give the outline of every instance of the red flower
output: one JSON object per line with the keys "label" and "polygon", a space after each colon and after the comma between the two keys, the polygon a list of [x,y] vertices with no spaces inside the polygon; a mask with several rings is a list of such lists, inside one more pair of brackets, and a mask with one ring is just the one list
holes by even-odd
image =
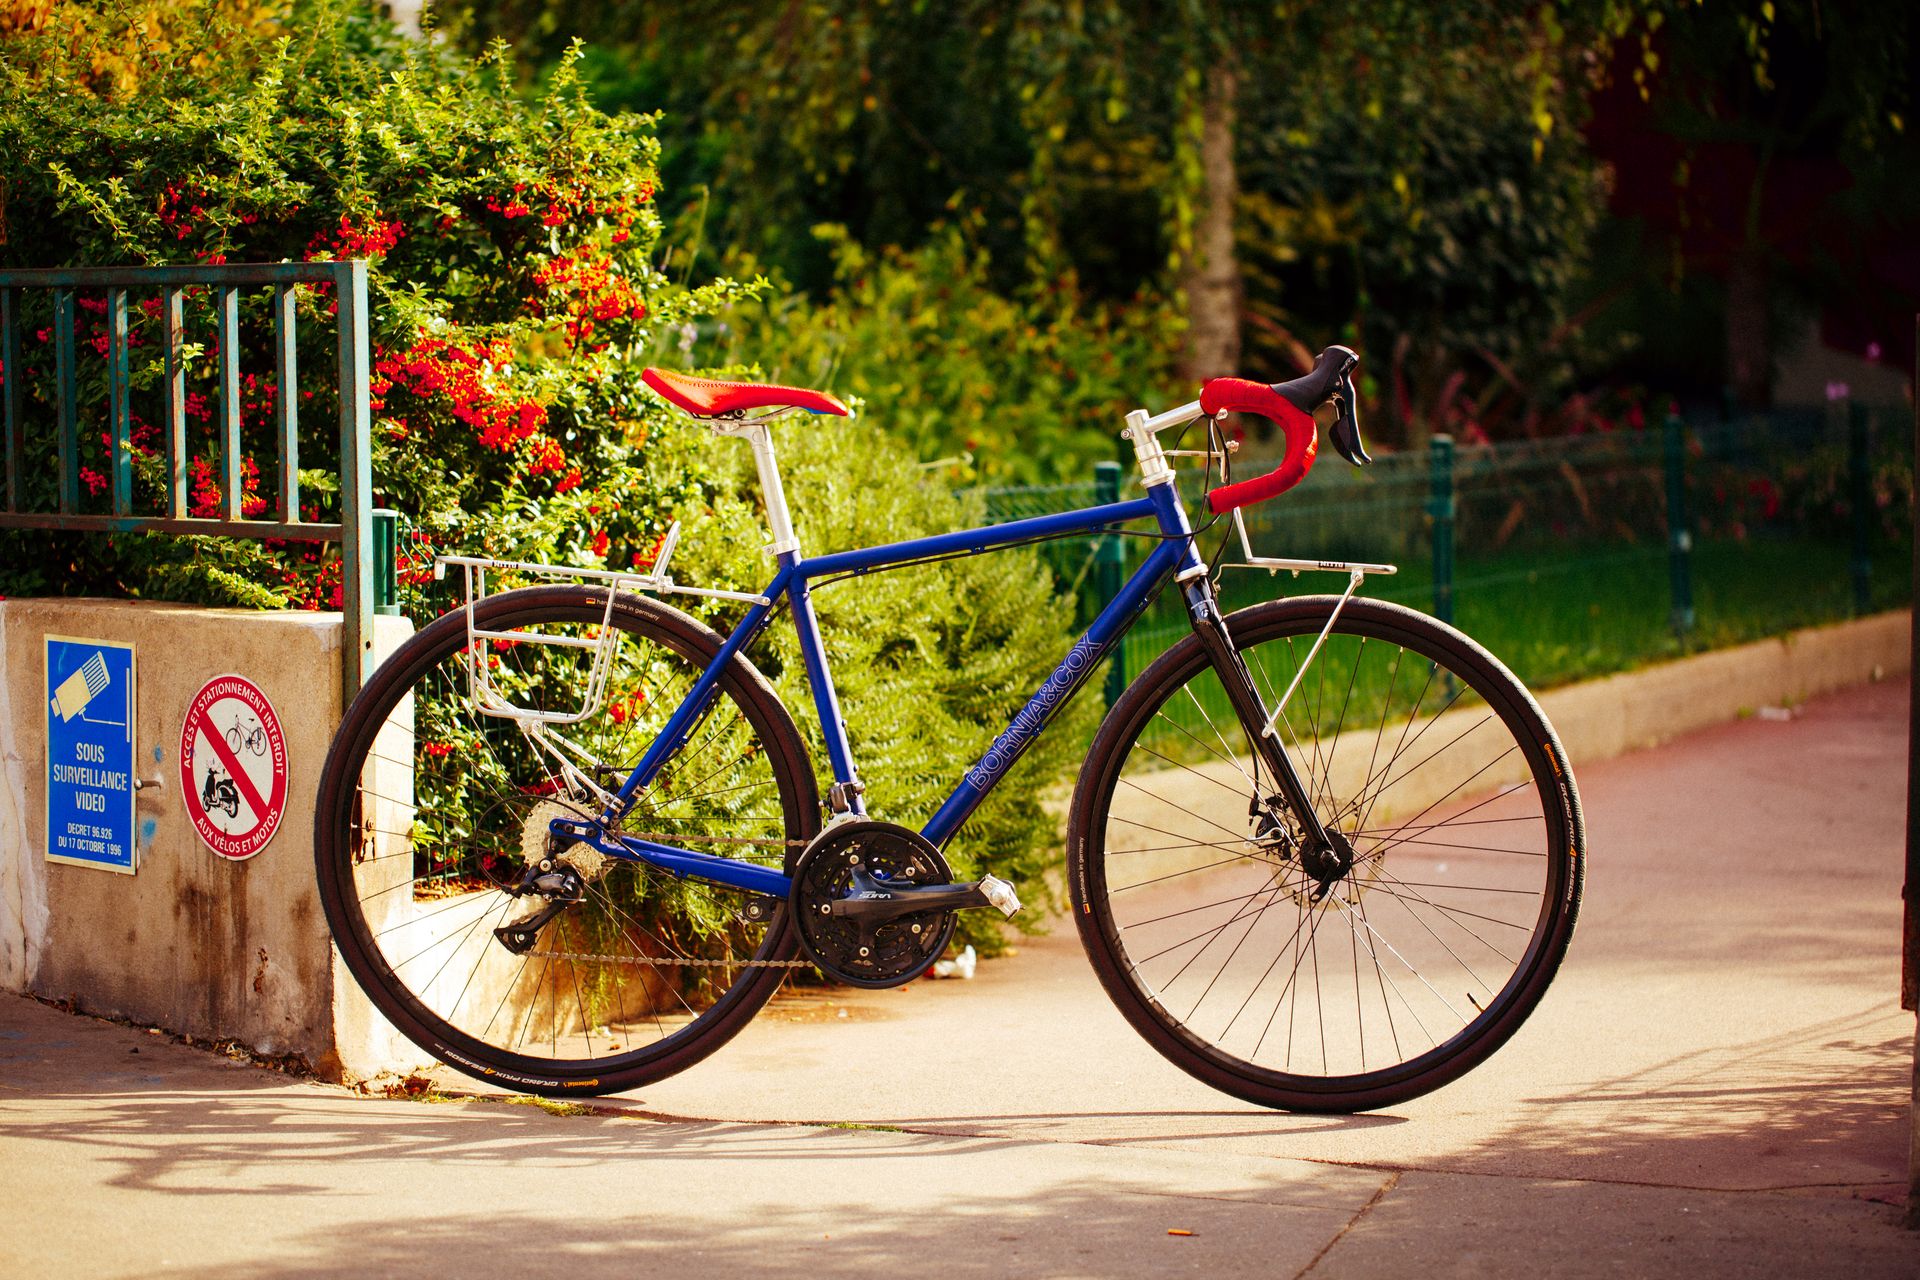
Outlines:
{"label": "red flower", "polygon": [[396,220],[384,220],[377,214],[357,225],[350,215],[342,214],[336,229],[319,231],[310,241],[305,256],[308,261],[328,257],[377,259],[392,249],[403,236],[402,224]]}

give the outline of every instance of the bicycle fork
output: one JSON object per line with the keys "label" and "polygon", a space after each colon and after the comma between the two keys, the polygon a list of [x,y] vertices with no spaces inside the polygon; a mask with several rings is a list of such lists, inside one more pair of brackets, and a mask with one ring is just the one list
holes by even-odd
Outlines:
{"label": "bicycle fork", "polygon": [[[1271,774],[1278,797],[1298,827],[1299,845],[1296,851],[1302,869],[1319,883],[1316,900],[1352,867],[1356,855],[1347,837],[1324,826],[1277,730],[1286,699],[1270,711],[1264,705],[1247,664],[1233,644],[1210,581],[1202,577],[1184,585],[1191,625],[1224,689],[1256,760],[1256,788],[1248,818],[1259,822],[1259,839],[1279,834],[1279,816],[1259,793],[1258,770],[1262,766]],[[1311,651],[1301,671],[1314,659]]]}

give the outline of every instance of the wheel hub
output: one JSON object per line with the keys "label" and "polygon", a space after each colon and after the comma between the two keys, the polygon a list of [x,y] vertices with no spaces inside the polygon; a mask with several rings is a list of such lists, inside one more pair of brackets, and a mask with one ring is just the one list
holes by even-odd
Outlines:
{"label": "wheel hub", "polygon": [[1323,886],[1338,880],[1350,870],[1356,859],[1355,852],[1348,838],[1341,832],[1329,829],[1326,833],[1328,843],[1317,846],[1303,846],[1300,852],[1300,861],[1304,871]]}
{"label": "wheel hub", "polygon": [[1304,907],[1324,906],[1335,885],[1347,878],[1351,885],[1343,894],[1344,901],[1356,901],[1377,875],[1378,855],[1361,856],[1348,834],[1329,828],[1325,845],[1313,845],[1306,840],[1284,799],[1276,795],[1253,801],[1248,811],[1254,827],[1253,839],[1274,865],[1273,879],[1283,892]]}

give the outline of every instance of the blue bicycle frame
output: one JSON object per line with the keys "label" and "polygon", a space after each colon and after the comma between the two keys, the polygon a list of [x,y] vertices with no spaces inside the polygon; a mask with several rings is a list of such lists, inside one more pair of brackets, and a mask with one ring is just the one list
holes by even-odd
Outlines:
{"label": "blue bicycle frame", "polygon": [[1121,524],[1152,517],[1162,539],[921,830],[934,845],[944,845],[1096,669],[1170,576],[1205,579],[1176,484],[1151,486],[1142,498],[1002,524],[810,558],[790,550],[778,556],[778,573],[735,628],[596,822],[554,820],[554,835],[587,843],[610,856],[642,862],[670,873],[785,899],[790,889],[789,876],[759,864],[702,853],[608,830],[634,803],[675,752],[683,747],[709,708],[726,665],[761,634],[783,597],[790,601],[808,682],[825,739],[839,807],[858,816],[865,813],[845,726],[811,602],[811,584],[820,579],[864,574],[939,558],[979,553],[1049,535],[1110,532]]}

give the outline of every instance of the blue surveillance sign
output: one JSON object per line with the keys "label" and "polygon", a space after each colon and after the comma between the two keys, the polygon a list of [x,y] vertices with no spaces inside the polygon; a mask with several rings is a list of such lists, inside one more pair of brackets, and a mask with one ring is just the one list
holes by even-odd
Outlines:
{"label": "blue surveillance sign", "polygon": [[46,637],[48,788],[48,860],[133,874],[136,868],[133,760],[134,647],[99,640]]}

